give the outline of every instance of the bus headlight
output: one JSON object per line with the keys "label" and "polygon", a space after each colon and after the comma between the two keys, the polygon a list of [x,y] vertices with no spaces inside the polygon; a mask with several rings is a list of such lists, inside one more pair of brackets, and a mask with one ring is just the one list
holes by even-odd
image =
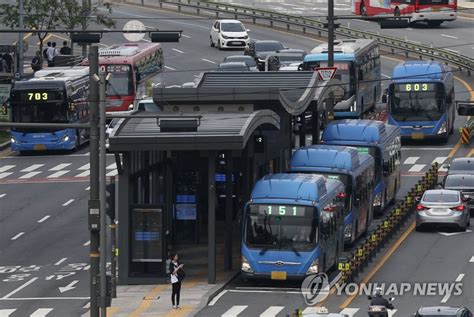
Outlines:
{"label": "bus headlight", "polygon": [[373,206],[376,207],[382,206],[381,205],[381,193],[379,193],[375,195],[373,199]]}
{"label": "bus headlight", "polygon": [[344,238],[347,239],[351,239],[352,237],[352,223],[350,223],[346,225],[344,231]]}
{"label": "bus headlight", "polygon": [[250,264],[247,259],[243,256],[242,255],[241,262],[241,270],[248,273],[252,273],[253,271]]}
{"label": "bus headlight", "polygon": [[446,122],[447,121],[443,122],[437,133],[438,135],[443,134],[447,132],[447,126]]}
{"label": "bus headlight", "polygon": [[11,143],[17,143],[16,139],[12,136],[11,139]]}
{"label": "bus headlight", "polygon": [[313,274],[318,273],[319,269],[319,258],[318,258],[314,260],[310,266],[307,271],[307,274]]}
{"label": "bus headlight", "polygon": [[66,135],[64,135],[61,141],[64,142],[68,142],[69,141],[69,137],[66,133]]}

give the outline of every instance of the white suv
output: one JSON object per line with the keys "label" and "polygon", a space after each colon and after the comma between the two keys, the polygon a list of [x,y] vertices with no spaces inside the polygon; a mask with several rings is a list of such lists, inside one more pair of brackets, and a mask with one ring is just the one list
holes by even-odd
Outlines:
{"label": "white suv", "polygon": [[227,19],[223,20],[216,20],[213,24],[210,34],[210,43],[211,47],[218,47],[219,49],[226,48],[237,48],[239,47],[244,48],[248,46],[249,38],[248,34],[249,30],[238,20],[230,20]]}

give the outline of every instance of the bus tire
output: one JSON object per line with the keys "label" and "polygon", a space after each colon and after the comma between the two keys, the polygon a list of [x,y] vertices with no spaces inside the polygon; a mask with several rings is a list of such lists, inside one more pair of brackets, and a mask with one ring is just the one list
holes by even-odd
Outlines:
{"label": "bus tire", "polygon": [[367,10],[365,4],[362,2],[360,6],[360,15],[363,16],[367,16]]}
{"label": "bus tire", "polygon": [[401,16],[401,13],[399,7],[396,7],[394,10],[394,16],[397,17]]}
{"label": "bus tire", "polygon": [[449,135],[453,135],[454,131],[454,124],[452,124],[450,130],[449,131]]}
{"label": "bus tire", "polygon": [[81,141],[81,136],[80,132],[76,132],[76,138],[75,142],[74,151],[78,151],[79,149],[81,144],[80,139]]}

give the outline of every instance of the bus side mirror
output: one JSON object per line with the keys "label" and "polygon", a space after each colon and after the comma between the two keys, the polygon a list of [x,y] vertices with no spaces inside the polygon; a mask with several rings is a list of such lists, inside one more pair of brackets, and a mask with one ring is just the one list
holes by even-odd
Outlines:
{"label": "bus side mirror", "polygon": [[358,74],[358,80],[361,81],[362,81],[364,76],[363,75],[363,70],[361,69],[359,69]]}

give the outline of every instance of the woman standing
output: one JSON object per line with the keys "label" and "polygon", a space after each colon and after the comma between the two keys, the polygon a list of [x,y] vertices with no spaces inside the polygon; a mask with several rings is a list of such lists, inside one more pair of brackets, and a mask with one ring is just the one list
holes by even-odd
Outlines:
{"label": "woman standing", "polygon": [[180,296],[182,276],[184,276],[184,272],[182,269],[184,265],[179,263],[178,260],[178,254],[174,254],[171,256],[171,260],[169,268],[169,272],[171,273],[172,293],[171,297],[172,301],[173,308],[175,309],[179,309]]}

